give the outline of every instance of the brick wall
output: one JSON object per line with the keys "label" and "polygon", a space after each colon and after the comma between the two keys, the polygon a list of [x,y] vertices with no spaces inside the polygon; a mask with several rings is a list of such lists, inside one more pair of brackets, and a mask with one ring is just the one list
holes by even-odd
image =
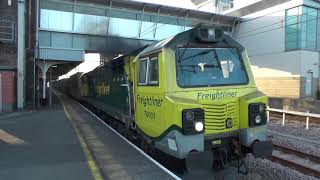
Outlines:
{"label": "brick wall", "polygon": [[15,71],[0,71],[1,77],[1,83],[2,101],[2,111],[5,112],[12,111],[15,109],[16,97],[16,86],[15,75],[16,75]]}
{"label": "brick wall", "polygon": [[255,78],[255,79],[258,89],[268,96],[270,97],[289,98],[300,98],[301,94],[301,78],[297,77],[257,77],[259,78]]}
{"label": "brick wall", "polygon": [[319,79],[317,78],[313,78],[312,91],[312,97],[306,97],[305,95],[306,89],[305,91],[306,85],[306,78],[304,77],[272,77],[258,77],[260,78],[255,78],[255,79],[258,89],[269,97],[274,98],[287,98],[296,99],[303,98],[316,99],[317,97],[317,92],[319,84],[318,85]]}
{"label": "brick wall", "polygon": [[7,19],[5,20],[16,21],[17,17],[17,0],[11,0],[11,6],[8,6],[8,0],[1,0],[0,3],[0,15],[1,17],[5,17]]}
{"label": "brick wall", "polygon": [[14,44],[10,44],[0,43],[0,66],[12,67],[15,68],[16,66],[17,56],[17,52],[16,45]]}

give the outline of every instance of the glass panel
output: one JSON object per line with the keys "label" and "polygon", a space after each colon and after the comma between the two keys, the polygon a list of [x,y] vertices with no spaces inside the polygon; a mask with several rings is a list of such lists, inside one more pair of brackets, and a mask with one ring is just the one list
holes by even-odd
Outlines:
{"label": "glass panel", "polygon": [[[320,51],[320,20],[318,16],[317,21],[317,30],[316,39],[317,41],[316,40],[317,47],[317,51]],[[320,15],[320,10],[318,10],[318,14]]]}
{"label": "glass panel", "polygon": [[286,23],[287,25],[291,25],[297,23],[298,19],[298,7],[294,8],[293,8],[286,11]]}
{"label": "glass panel", "polygon": [[155,27],[155,23],[151,22],[143,22],[142,25],[140,38],[142,39],[146,39],[153,40],[154,33]]}
{"label": "glass panel", "polygon": [[96,32],[97,34],[101,34],[106,35],[107,33],[107,28],[108,18],[106,17],[101,16],[97,16],[96,23],[97,21],[97,27]]}
{"label": "glass panel", "polygon": [[107,33],[107,25],[108,19],[107,17],[91,15],[87,15],[75,13],[74,32],[77,32],[91,34],[99,34],[106,35]]}
{"label": "glass panel", "polygon": [[61,11],[72,12],[73,6],[73,4],[72,3],[68,4],[70,3],[62,3],[58,1],[54,2],[56,1],[48,0],[41,0],[39,1],[40,9],[45,9]]}
{"label": "glass panel", "polygon": [[299,31],[300,29],[299,35],[300,33],[299,42],[299,48],[313,50],[317,49],[316,48],[316,40],[315,42],[316,36],[316,25],[317,27],[316,21],[317,15],[317,11],[316,9],[304,6],[301,7],[302,11],[300,17],[300,23],[299,25],[300,27]]}
{"label": "glass panel", "polygon": [[139,21],[127,19],[114,18],[110,18],[109,27],[109,34],[115,36],[120,36],[124,37],[137,38],[139,35],[139,28],[140,24]]}
{"label": "glass panel", "polygon": [[108,6],[90,6],[83,4],[79,4],[76,3],[75,7],[74,5],[74,12],[80,14],[96,15],[99,16],[106,16],[106,15],[109,11],[107,7]]}
{"label": "glass panel", "polygon": [[139,76],[139,83],[146,84],[147,80],[146,80],[147,64],[147,59],[143,60],[140,61]]}
{"label": "glass panel", "polygon": [[148,13],[144,13],[143,18],[142,26],[141,29],[141,33],[140,38],[142,39],[146,39],[153,40],[154,36],[155,26],[156,28],[155,23],[157,18],[156,15],[153,15]]}
{"label": "glass panel", "polygon": [[84,18],[82,24],[83,22],[83,26],[84,32],[91,34],[95,34],[96,32],[97,23],[97,19],[96,16],[92,15],[84,15]]}
{"label": "glass panel", "polygon": [[49,18],[48,10],[44,9],[41,9],[40,12],[40,28],[47,29],[49,28],[49,22],[48,18]]}
{"label": "glass panel", "polygon": [[[306,49],[306,38],[307,40],[306,34],[307,36],[306,31],[307,25],[306,23],[300,23],[300,36],[299,43],[299,47],[304,49],[305,47]],[[307,20],[303,21],[305,22]]]}
{"label": "glass panel", "polygon": [[243,65],[243,63],[236,49],[232,48],[178,48],[176,52],[177,81],[178,85],[183,87],[202,86],[228,85],[235,84],[245,84],[248,80],[246,74],[246,70]]}
{"label": "glass panel", "polygon": [[184,19],[168,16],[160,16],[158,22],[157,26],[155,39],[157,40],[161,40],[177,34],[183,31],[184,31],[184,25],[187,23],[191,24],[190,23],[190,21],[185,21]]}
{"label": "glass panel", "polygon": [[299,7],[294,7],[296,8],[289,9],[286,11],[285,32],[285,46],[287,50],[296,49],[298,48],[298,21]]}
{"label": "glass panel", "polygon": [[75,13],[74,22],[74,32],[85,32],[85,28],[83,23],[85,18],[85,15],[81,14]]}
{"label": "glass panel", "polygon": [[149,83],[152,84],[158,84],[158,62],[157,58],[152,58],[151,60],[150,58],[149,65]]}
{"label": "glass panel", "polygon": [[52,11],[49,16],[49,29],[55,29],[59,30],[72,31],[72,13],[68,12],[66,12]]}
{"label": "glass panel", "polygon": [[125,11],[123,10],[113,9],[112,7],[111,13],[111,17],[125,19],[137,20],[141,20],[141,16],[142,12]]}
{"label": "glass panel", "polygon": [[177,34],[178,33],[183,31],[183,26],[181,26],[166,24],[158,23],[158,26],[155,39],[159,40],[164,39]]}
{"label": "glass panel", "polygon": [[68,12],[59,11],[53,10],[41,9],[40,12],[40,27],[43,28],[53,30],[68,31],[72,31],[72,20],[73,18],[72,13]]}
{"label": "glass panel", "polygon": [[297,47],[297,41],[292,41],[294,42],[287,41],[286,44],[286,49],[296,49]]}

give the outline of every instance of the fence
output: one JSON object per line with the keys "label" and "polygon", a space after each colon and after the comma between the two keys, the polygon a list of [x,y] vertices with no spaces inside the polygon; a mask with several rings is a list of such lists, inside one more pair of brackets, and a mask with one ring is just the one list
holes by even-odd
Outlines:
{"label": "fence", "polygon": [[269,122],[270,117],[269,112],[275,112],[282,113],[282,126],[284,126],[285,122],[285,118],[287,113],[288,114],[300,116],[306,117],[306,129],[309,129],[309,121],[310,117],[316,118],[320,118],[320,114],[316,114],[308,112],[303,112],[291,111],[279,109],[272,108],[268,108],[267,115],[267,121]]}

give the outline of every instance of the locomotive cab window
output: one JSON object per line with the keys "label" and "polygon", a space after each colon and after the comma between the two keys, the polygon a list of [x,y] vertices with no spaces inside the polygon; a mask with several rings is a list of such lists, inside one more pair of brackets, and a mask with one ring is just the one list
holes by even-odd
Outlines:
{"label": "locomotive cab window", "polygon": [[177,83],[181,87],[192,87],[196,86],[203,87],[208,86],[231,85],[239,85],[248,83],[248,79],[246,71],[241,56],[238,51],[234,48],[178,48],[176,52]]}
{"label": "locomotive cab window", "polygon": [[146,85],[147,83],[147,75],[146,77],[147,71],[147,63],[148,59],[146,58],[141,60],[140,60],[139,75],[139,85]]}
{"label": "locomotive cab window", "polygon": [[158,76],[159,78],[158,73],[159,73],[158,68],[158,61],[156,57],[154,57],[149,60],[149,65],[148,80],[148,84],[152,84],[153,85],[158,84]]}
{"label": "locomotive cab window", "polygon": [[148,58],[140,59],[139,72],[139,85],[158,85],[159,77],[158,61],[157,57]]}

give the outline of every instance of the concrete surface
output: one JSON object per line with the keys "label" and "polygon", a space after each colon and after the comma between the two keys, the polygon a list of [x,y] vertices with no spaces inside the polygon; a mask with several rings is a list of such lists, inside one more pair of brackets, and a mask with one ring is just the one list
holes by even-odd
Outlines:
{"label": "concrete surface", "polygon": [[82,149],[76,136],[60,105],[52,109],[29,112],[19,112],[0,116],[0,179],[9,180],[52,180],[63,179],[74,180],[88,180],[93,179],[90,171],[87,165],[87,162]]}
{"label": "concrete surface", "polygon": [[98,119],[83,108],[75,101],[68,97],[59,93],[57,93],[62,100],[66,107],[66,109],[70,115],[83,136],[99,167],[100,168],[105,179],[120,180],[155,180],[160,179],[158,180],[175,179],[155,164],[117,135],[102,123]]}

